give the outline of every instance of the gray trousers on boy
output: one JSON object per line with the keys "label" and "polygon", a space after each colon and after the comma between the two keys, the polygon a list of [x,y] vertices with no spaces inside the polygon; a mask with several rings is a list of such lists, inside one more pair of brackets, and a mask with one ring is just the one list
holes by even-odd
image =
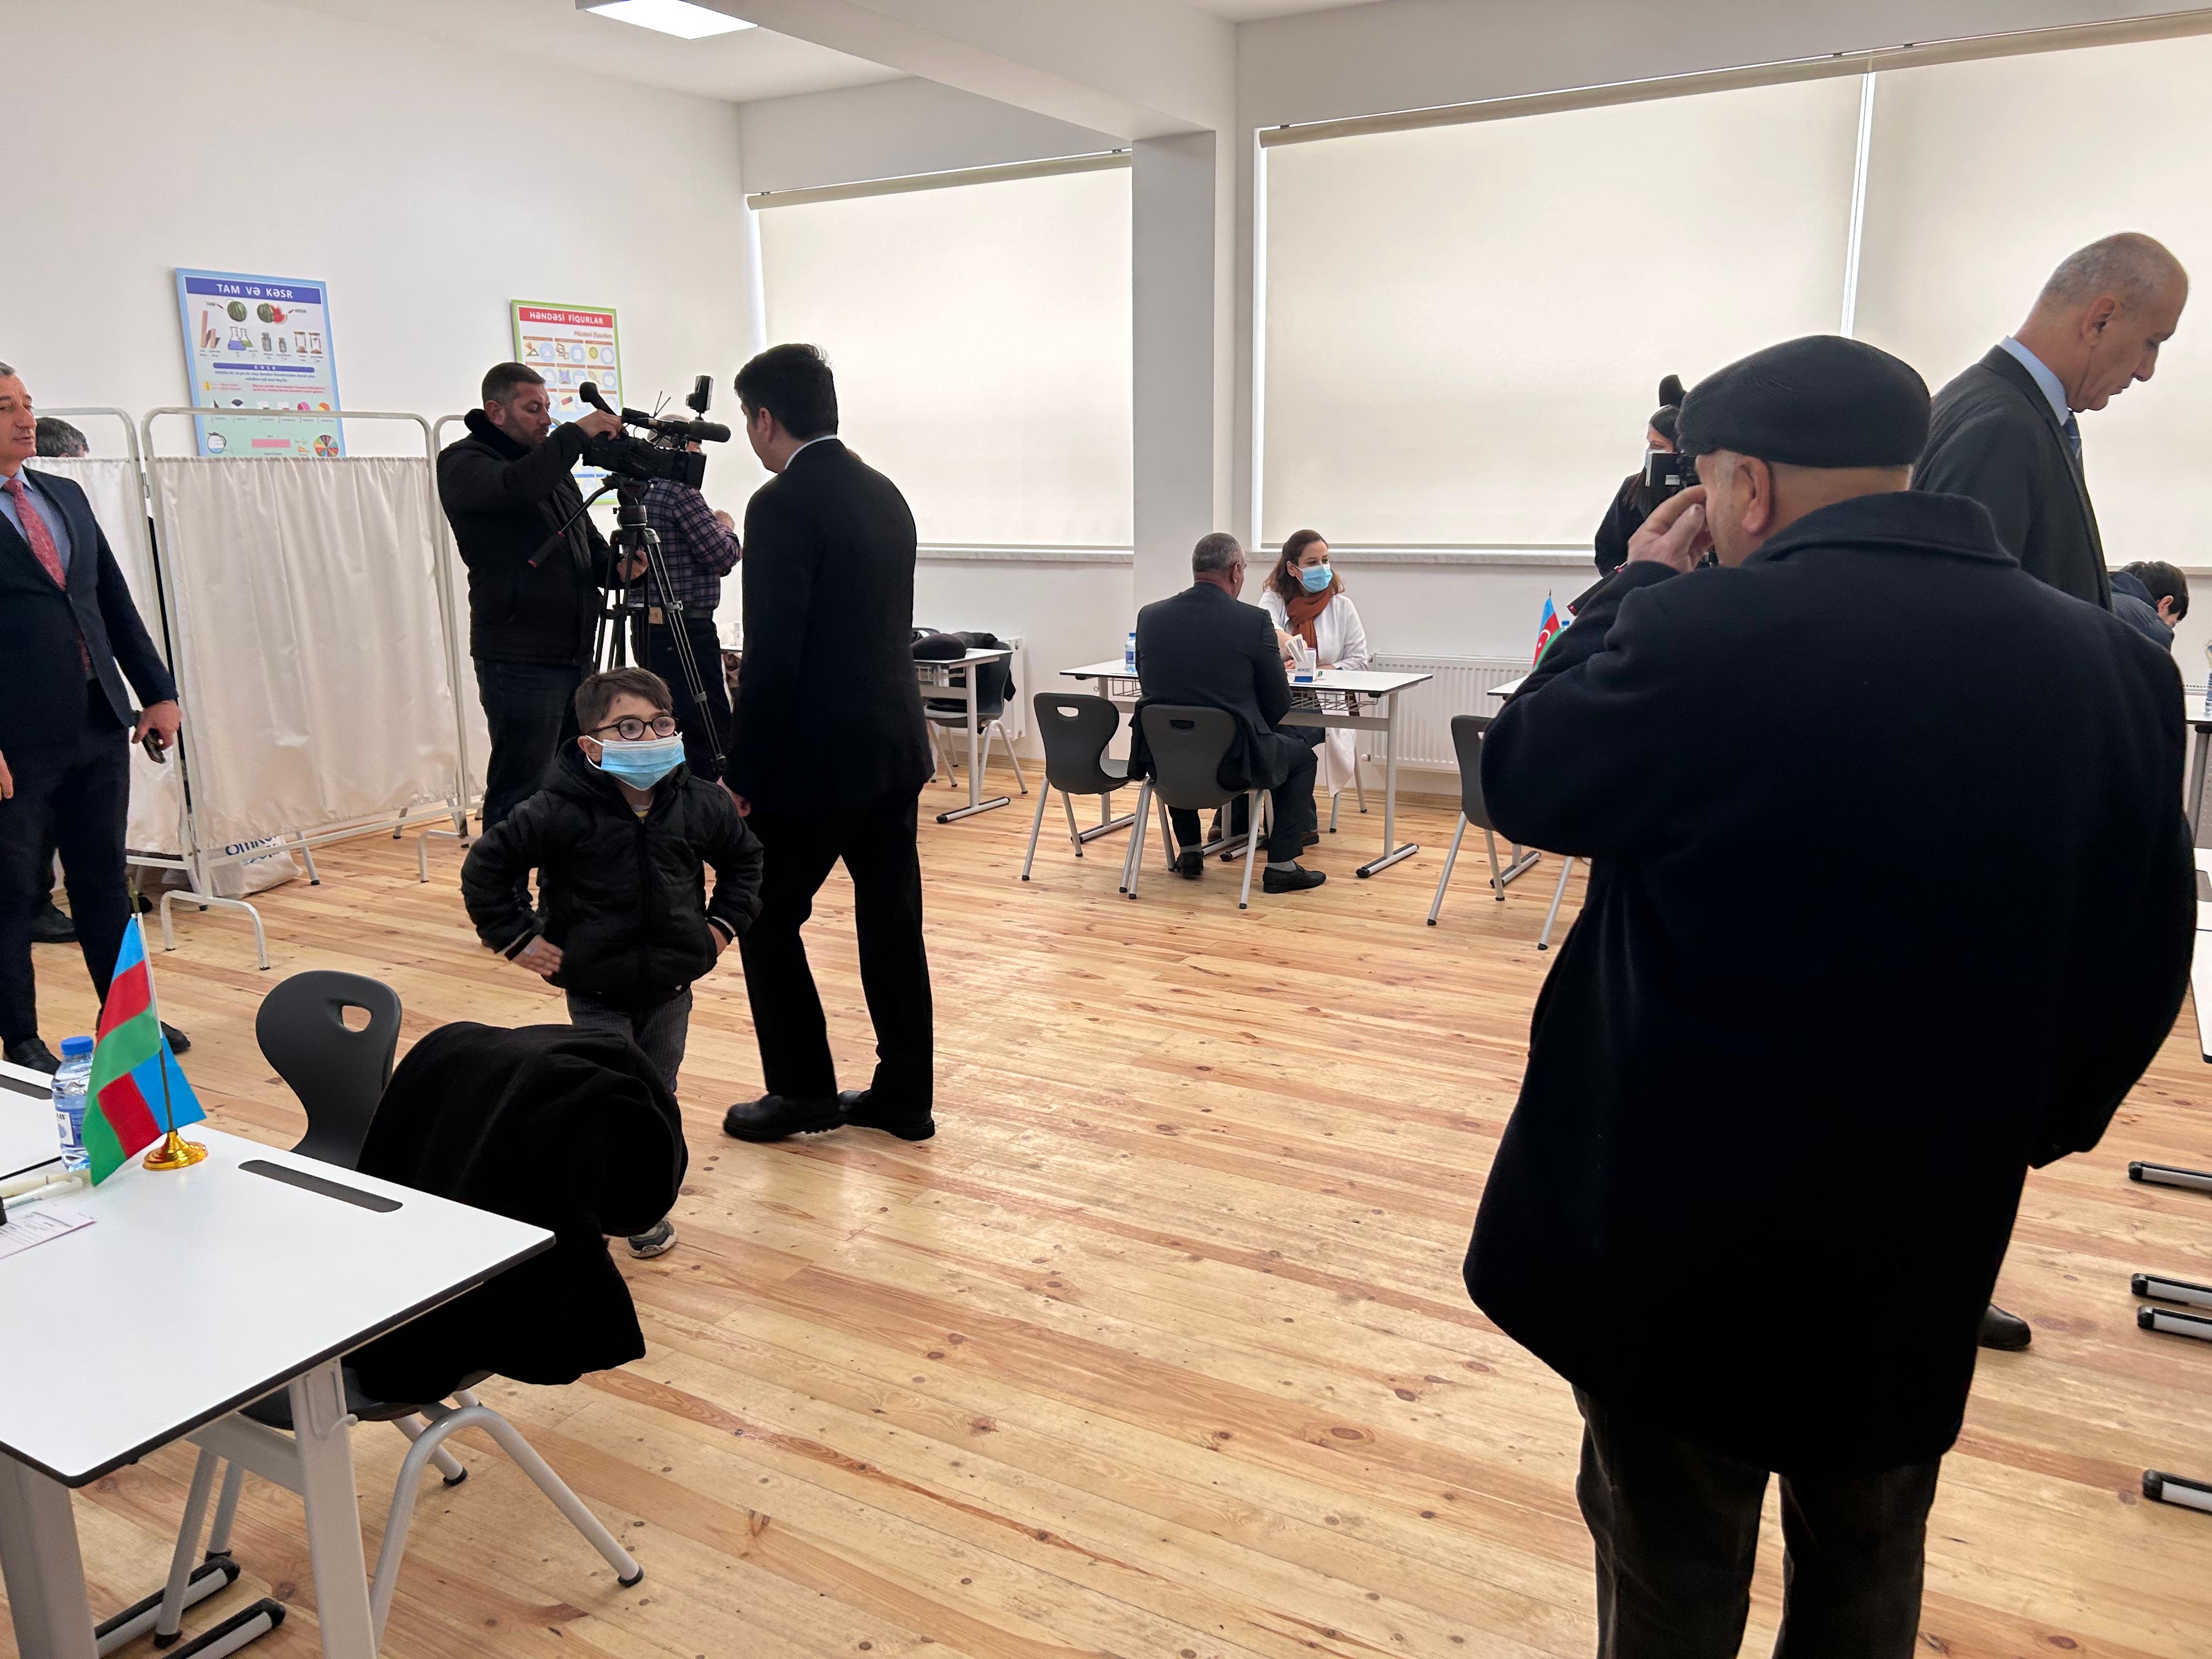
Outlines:
{"label": "gray trousers on boy", "polygon": [[565,994],[572,1024],[580,1028],[614,1032],[631,1038],[644,1053],[672,1094],[676,1092],[678,1076],[685,1050],[689,1016],[694,1002],[691,990],[688,987],[672,997],[635,1012],[572,990]]}

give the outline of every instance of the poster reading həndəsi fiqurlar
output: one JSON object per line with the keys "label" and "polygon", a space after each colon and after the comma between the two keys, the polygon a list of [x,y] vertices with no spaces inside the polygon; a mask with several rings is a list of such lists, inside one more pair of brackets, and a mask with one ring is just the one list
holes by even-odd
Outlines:
{"label": "poster reading h\u0259nd\u0259si fiqurlar", "polygon": [[[240,413],[194,422],[203,456],[336,458],[344,453],[326,285],[320,282],[179,268],[175,275],[193,405]],[[293,417],[252,419],[250,410],[294,410]]]}

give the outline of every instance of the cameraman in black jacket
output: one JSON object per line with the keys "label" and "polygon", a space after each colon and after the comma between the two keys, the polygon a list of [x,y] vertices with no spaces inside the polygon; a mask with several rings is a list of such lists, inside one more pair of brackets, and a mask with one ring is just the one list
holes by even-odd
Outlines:
{"label": "cameraman in black jacket", "polygon": [[491,740],[482,822],[489,830],[538,787],[555,754],[575,735],[573,698],[588,667],[602,590],[614,577],[611,550],[581,509],[582,495],[571,472],[592,437],[619,434],[617,419],[597,410],[555,428],[544,381],[538,371],[516,362],[492,367],[482,382],[483,407],[467,415],[468,436],[445,448],[438,460],[438,492],[468,574],[471,653]]}

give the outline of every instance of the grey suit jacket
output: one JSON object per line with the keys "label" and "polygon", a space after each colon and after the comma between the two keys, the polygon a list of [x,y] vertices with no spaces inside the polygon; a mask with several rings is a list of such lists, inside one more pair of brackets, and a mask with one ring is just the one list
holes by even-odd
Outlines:
{"label": "grey suit jacket", "polygon": [[1913,475],[1915,489],[1965,495],[1981,502],[1995,522],[2000,543],[2028,572],[2051,586],[2107,610],[2112,609],[2111,586],[2099,529],[2081,468],[2073,458],[2056,413],[2025,366],[2000,346],[1945,386],[1934,399],[1929,441]]}

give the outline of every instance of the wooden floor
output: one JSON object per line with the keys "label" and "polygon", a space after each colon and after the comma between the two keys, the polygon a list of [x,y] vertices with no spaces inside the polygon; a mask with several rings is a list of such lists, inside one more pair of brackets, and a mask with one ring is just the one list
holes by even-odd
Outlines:
{"label": "wooden floor", "polygon": [[[1467,1231],[1521,1071],[1552,861],[1494,903],[1467,859],[1437,928],[1422,923],[1452,822],[1441,803],[1407,813],[1421,855],[1370,882],[1351,878],[1379,837],[1378,812],[1319,850],[1326,889],[1238,909],[1224,866],[1194,885],[1154,877],[1135,904],[1116,896],[1119,836],[1079,863],[1048,840],[1031,884],[1017,880],[1030,802],[923,835],[940,1060],[938,1138],[916,1146],[852,1130],[769,1148],[725,1141],[719,1114],[760,1083],[736,959],[701,988],[682,1089],[693,1154],[674,1254],[626,1267],[652,1345],[645,1361],[567,1389],[487,1391],[635,1551],[648,1577],[628,1592],[489,1444],[469,1437],[470,1481],[424,1493],[386,1644],[394,1656],[974,1656],[1000,1659],[1586,1655],[1593,1647],[1589,1547],[1571,1494],[1578,1426],[1566,1389],[1476,1314],[1458,1279]],[[2212,1476],[2212,1350],[2134,1328],[2130,1269],[2212,1277],[2212,1200],[2127,1183],[2131,1156],[2212,1164],[2207,1080],[2188,1016],[2099,1152],[2032,1177],[2000,1296],[2036,1325],[2032,1352],[1986,1357],[1933,1520],[1923,1644],[1956,1659],[2071,1653],[2098,1659],[2212,1654],[2212,1519],[2141,1501],[2146,1464]],[[558,998],[476,947],[458,902],[452,844],[432,844],[433,884],[416,884],[413,848],[377,837],[325,852],[324,884],[264,896],[276,973],[258,973],[237,919],[189,914],[155,968],[165,1012],[195,1038],[187,1067],[222,1127],[289,1143],[302,1120],[252,1042],[253,1010],[276,976],[317,966],[375,974],[404,996],[409,1042],[445,1019],[559,1020]],[[77,1505],[99,1613],[155,1585],[182,1503],[188,1458],[173,1449],[97,1484]],[[237,1544],[246,1581],[188,1621],[273,1592],[295,1615],[258,1653],[316,1652],[312,1589],[295,1499],[251,1480]],[[842,877],[825,891],[809,937],[848,1085],[865,1082],[867,1047]],[[74,951],[39,950],[49,1036],[89,1025],[93,1010]],[[354,1434],[372,1551],[404,1443],[373,1425]],[[1771,1518],[1747,1653],[1765,1653],[1778,1607],[1778,1545]],[[85,1316],[157,1319],[152,1273],[145,1307]]]}

